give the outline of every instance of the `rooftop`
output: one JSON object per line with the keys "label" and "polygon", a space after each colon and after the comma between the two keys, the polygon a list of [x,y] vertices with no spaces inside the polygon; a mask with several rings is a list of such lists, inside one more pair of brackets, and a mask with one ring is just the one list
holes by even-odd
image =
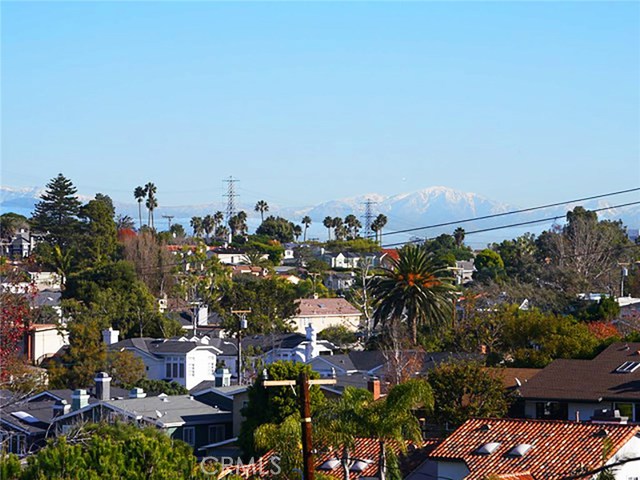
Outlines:
{"label": "rooftop", "polygon": [[361,315],[360,311],[343,298],[324,298],[320,299],[302,299],[298,300],[299,310],[297,317],[307,317],[318,316],[322,317],[330,315]]}
{"label": "rooftop", "polygon": [[[555,480],[576,472],[576,467],[581,465],[589,469],[598,468],[611,457],[623,446],[640,432],[640,426],[584,423],[579,422],[519,419],[470,419],[460,427],[430,454],[429,458],[437,460],[460,461],[465,463],[471,473],[464,480],[484,480],[490,475],[497,475],[506,479],[520,479]],[[478,449],[489,444],[496,444],[495,449],[487,448],[491,453],[479,453]],[[523,454],[519,455],[513,449],[518,446]]]}

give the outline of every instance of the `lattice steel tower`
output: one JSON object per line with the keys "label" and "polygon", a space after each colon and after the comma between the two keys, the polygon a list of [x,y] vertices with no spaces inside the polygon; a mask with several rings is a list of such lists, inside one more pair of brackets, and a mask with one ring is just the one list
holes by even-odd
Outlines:
{"label": "lattice steel tower", "polygon": [[222,181],[227,183],[227,193],[222,195],[227,198],[226,217],[227,225],[230,220],[236,213],[236,204],[235,200],[238,195],[235,192],[235,183],[239,181],[231,176],[229,178]]}
{"label": "lattice steel tower", "polygon": [[373,222],[374,216],[373,212],[372,207],[376,202],[368,199],[364,203],[365,207],[364,220],[364,234],[365,238],[373,238],[373,232],[371,228]]}

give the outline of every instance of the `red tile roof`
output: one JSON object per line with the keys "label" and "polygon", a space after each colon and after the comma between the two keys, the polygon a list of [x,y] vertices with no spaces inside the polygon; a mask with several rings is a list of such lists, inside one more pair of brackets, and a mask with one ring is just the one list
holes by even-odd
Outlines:
{"label": "red tile roof", "polygon": [[297,317],[310,317],[314,316],[321,317],[335,315],[361,315],[360,311],[343,298],[321,298],[317,299],[302,299],[298,300],[299,310]]}
{"label": "red tile roof", "polygon": [[[555,480],[576,472],[577,468],[595,469],[603,465],[603,452],[608,450],[604,462],[610,458],[640,431],[640,426],[630,425],[597,424],[563,421],[517,419],[471,419],[466,422],[432,452],[430,458],[436,460],[463,461],[471,472],[464,480],[484,480],[490,475],[513,475],[518,479]],[[523,456],[513,456],[508,453],[519,444],[533,445]],[[492,442],[496,442],[500,445],[490,454],[477,453],[478,448]],[[611,449],[604,449],[605,441],[611,445]]]}

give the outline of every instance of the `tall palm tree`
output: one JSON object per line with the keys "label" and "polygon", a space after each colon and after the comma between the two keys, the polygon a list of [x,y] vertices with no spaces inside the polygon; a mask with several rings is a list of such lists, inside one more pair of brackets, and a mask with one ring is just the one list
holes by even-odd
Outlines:
{"label": "tall palm tree", "polygon": [[332,221],[332,226],[334,230],[334,238],[337,240],[341,240],[343,236],[344,232],[344,224],[342,218],[338,217],[334,217]]}
{"label": "tall palm tree", "polygon": [[457,246],[460,247],[464,241],[465,235],[465,231],[463,228],[459,227],[454,230],[453,235]]}
{"label": "tall palm tree", "polygon": [[378,240],[380,245],[382,244],[382,232],[388,221],[387,217],[383,214],[379,214],[374,221],[377,227],[377,236],[379,236]]}
{"label": "tall palm tree", "polygon": [[264,213],[268,211],[269,211],[269,207],[266,201],[262,200],[259,200],[256,204],[254,208],[255,212],[260,212],[261,218],[261,222],[264,222]]}
{"label": "tall palm tree", "polygon": [[333,218],[329,216],[326,216],[323,221],[323,225],[327,228],[328,236],[328,240],[332,239],[331,238],[331,230],[333,227]]}
{"label": "tall palm tree", "polygon": [[218,226],[221,226],[224,220],[224,216],[223,212],[219,211],[216,211],[213,216],[214,224],[214,230],[218,228]]}
{"label": "tall palm tree", "polygon": [[214,230],[216,226],[213,215],[208,214],[203,218],[202,223],[202,227],[207,237],[208,239]]}
{"label": "tall palm tree", "polygon": [[391,268],[382,269],[382,273],[373,279],[372,286],[374,328],[379,324],[386,326],[403,320],[407,323],[413,344],[417,344],[418,327],[425,325],[436,326],[441,325],[451,317],[455,290],[449,272],[446,268],[436,264],[432,254],[427,253],[423,246],[409,245],[399,251],[399,260],[392,260]]}
{"label": "tall palm tree", "polygon": [[146,206],[149,212],[149,224],[152,229],[154,229],[154,221],[153,212],[158,205],[158,203],[156,198],[152,196],[148,196],[146,203]]}
{"label": "tall palm tree", "polygon": [[348,234],[350,238],[356,238],[359,228],[361,228],[361,224],[355,215],[350,214],[345,217],[344,222],[348,230]]}
{"label": "tall palm tree", "polygon": [[304,234],[303,241],[306,242],[307,236],[307,230],[310,225],[311,225],[312,221],[312,219],[308,216],[304,216],[301,223],[304,225]]}
{"label": "tall palm tree", "polygon": [[297,242],[302,232],[302,227],[299,225],[294,225],[293,229],[293,233],[296,240]]}
{"label": "tall palm tree", "polygon": [[193,230],[193,234],[196,238],[197,237],[201,236],[203,228],[203,220],[201,217],[195,216],[190,219],[190,224]]}
{"label": "tall palm tree", "polygon": [[143,227],[142,226],[141,206],[143,201],[145,198],[147,193],[145,188],[141,186],[137,186],[134,190],[134,198],[137,200],[139,208],[139,228]]}
{"label": "tall palm tree", "polygon": [[146,205],[149,212],[149,224],[151,228],[154,228],[153,210],[159,205],[156,198],[157,188],[154,183],[148,182],[144,188],[146,192],[147,198]]}

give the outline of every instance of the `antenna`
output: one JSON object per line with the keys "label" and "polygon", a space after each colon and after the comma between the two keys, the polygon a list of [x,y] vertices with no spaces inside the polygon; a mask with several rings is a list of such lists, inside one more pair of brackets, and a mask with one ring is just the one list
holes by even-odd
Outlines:
{"label": "antenna", "polygon": [[227,183],[227,193],[222,196],[227,197],[226,220],[228,224],[230,220],[236,213],[236,209],[235,198],[238,196],[235,192],[235,183],[239,181],[231,176],[229,178],[222,181]]}
{"label": "antenna", "polygon": [[163,218],[167,219],[168,223],[168,228],[169,230],[171,229],[171,225],[172,219],[176,216],[172,215],[162,215],[162,219]]}
{"label": "antenna", "polygon": [[364,203],[365,207],[364,222],[365,226],[364,231],[364,238],[371,238],[373,235],[372,229],[372,225],[374,217],[372,207],[376,202],[372,201],[371,199],[367,199]]}

